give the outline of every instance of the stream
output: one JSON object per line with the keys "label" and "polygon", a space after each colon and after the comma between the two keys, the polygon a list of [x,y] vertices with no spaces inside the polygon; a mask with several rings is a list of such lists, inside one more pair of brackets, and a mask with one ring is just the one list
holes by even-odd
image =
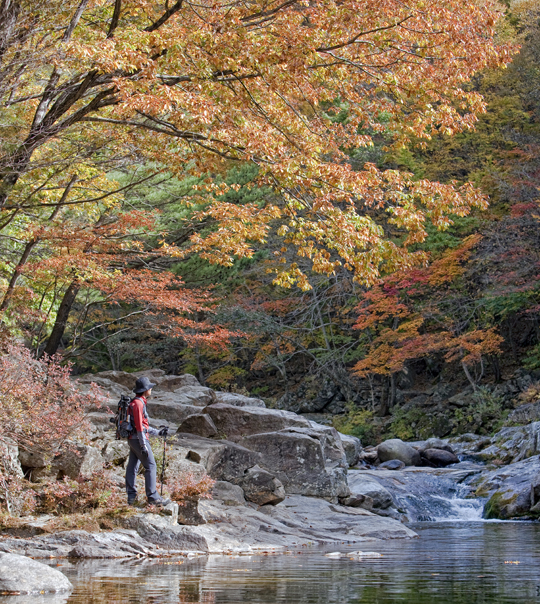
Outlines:
{"label": "stream", "polygon": [[345,556],[338,559],[326,557],[329,551],[351,552],[360,548],[341,545],[330,550],[317,548],[284,554],[237,556],[213,555],[189,559],[162,559],[130,561],[88,561],[51,563],[68,576],[76,587],[71,595],[35,598],[19,597],[0,598],[0,602],[15,604],[341,604],[481,604],[540,603],[540,524],[528,522],[428,522],[411,525],[420,538],[407,540],[374,541],[361,544],[361,550],[379,552],[383,557],[358,559]]}
{"label": "stream", "polygon": [[[376,540],[322,547],[314,545],[299,551],[251,555],[210,555],[198,557],[127,560],[51,560],[50,564],[65,573],[74,585],[72,594],[34,597],[20,596],[0,597],[0,604],[211,604],[509,604],[540,604],[540,522],[481,521],[484,500],[466,498],[470,491],[465,483],[469,472],[443,473],[409,471],[374,474],[392,493],[396,508],[410,519],[409,526],[419,535],[416,539]],[[381,555],[361,557],[351,555],[358,550]]]}

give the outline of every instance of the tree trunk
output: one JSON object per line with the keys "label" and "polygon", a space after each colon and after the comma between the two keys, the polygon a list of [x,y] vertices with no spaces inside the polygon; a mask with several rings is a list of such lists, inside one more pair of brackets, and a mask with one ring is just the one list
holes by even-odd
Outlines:
{"label": "tree trunk", "polygon": [[18,279],[28,259],[33,248],[39,240],[33,239],[27,243],[20,259],[13,273],[3,299],[0,305],[0,312],[5,310],[9,303],[15,288]]}
{"label": "tree trunk", "polygon": [[65,293],[58,310],[54,326],[42,355],[52,356],[56,353],[60,345],[71,309],[78,293],[80,288],[80,283],[75,279],[69,286]]}

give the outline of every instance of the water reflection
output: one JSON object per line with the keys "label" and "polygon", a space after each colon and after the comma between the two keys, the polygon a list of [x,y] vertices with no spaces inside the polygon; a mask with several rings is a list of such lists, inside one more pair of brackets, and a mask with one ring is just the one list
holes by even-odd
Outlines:
{"label": "water reflection", "polygon": [[148,560],[132,562],[109,561],[88,561],[76,564],[62,563],[60,569],[68,575],[76,587],[67,604],[267,604],[388,604],[400,602],[411,604],[531,604],[540,602],[540,525],[532,523],[480,523],[452,526],[437,523],[413,526],[420,535],[419,539],[367,543],[364,549],[381,552],[384,557],[377,559],[328,559],[320,549],[308,553],[241,557],[213,556],[190,560]]}

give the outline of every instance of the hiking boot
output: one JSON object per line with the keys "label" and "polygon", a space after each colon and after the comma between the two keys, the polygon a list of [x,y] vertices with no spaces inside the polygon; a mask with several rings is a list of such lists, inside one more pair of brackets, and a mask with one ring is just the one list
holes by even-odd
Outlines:
{"label": "hiking boot", "polygon": [[149,500],[148,505],[153,505],[159,507],[164,507],[172,503],[171,499],[160,499],[162,500],[154,501],[150,501]]}

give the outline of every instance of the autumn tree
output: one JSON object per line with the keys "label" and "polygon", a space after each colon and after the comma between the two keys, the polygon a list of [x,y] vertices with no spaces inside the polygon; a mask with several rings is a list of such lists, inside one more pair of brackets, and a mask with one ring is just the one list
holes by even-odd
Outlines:
{"label": "autumn tree", "polygon": [[[253,254],[249,241],[262,242],[279,217],[284,240],[300,254],[310,258],[315,271],[331,273],[339,263],[355,269],[358,279],[371,283],[380,270],[408,266],[417,259],[408,246],[424,237],[426,219],[444,228],[451,214],[464,214],[473,206],[484,206],[484,197],[467,185],[458,190],[391,171],[381,172],[369,165],[355,172],[347,162],[346,149],[372,145],[373,132],[390,132],[395,145],[405,144],[411,137],[428,138],[435,132],[453,132],[472,127],[484,104],[480,96],[463,86],[477,70],[507,62],[510,48],[493,43],[494,27],[499,15],[495,3],[435,0],[407,5],[391,0],[308,3],[298,1],[270,4],[217,3],[198,5],[183,1],[162,5],[158,2],[87,0],[48,3],[38,9],[32,1],[1,1],[0,83],[5,121],[14,125],[3,130],[0,166],[0,204],[7,215],[41,209],[39,192],[70,182],[64,171],[53,170],[63,159],[86,156],[95,163],[112,145],[116,153],[164,162],[171,170],[198,174],[219,170],[220,161],[254,162],[259,168],[259,180],[279,189],[284,204],[252,204],[241,208],[222,202],[220,187],[205,214],[221,223],[214,236],[194,239],[193,248],[212,261],[228,263],[232,257]],[[295,264],[276,269],[279,284],[309,287],[305,277]],[[389,240],[383,227],[387,222],[406,234],[401,245]],[[338,101],[347,105],[347,121],[334,121]]]}
{"label": "autumn tree", "polygon": [[[497,332],[496,327],[490,324],[482,310],[486,300],[476,300],[474,292],[468,291],[464,283],[464,278],[472,251],[480,241],[480,236],[471,236],[458,247],[450,250],[428,267],[412,269],[395,273],[364,294],[357,310],[359,316],[355,328],[359,330],[366,349],[364,358],[354,365],[353,372],[360,377],[372,375],[388,377],[386,392],[382,397],[380,413],[384,416],[394,403],[396,391],[395,375],[400,371],[406,370],[410,362],[436,354],[442,355],[446,363],[459,362],[474,391],[484,374],[484,358],[501,353],[502,338]],[[479,374],[474,378],[470,371],[478,364],[481,368]]]}

